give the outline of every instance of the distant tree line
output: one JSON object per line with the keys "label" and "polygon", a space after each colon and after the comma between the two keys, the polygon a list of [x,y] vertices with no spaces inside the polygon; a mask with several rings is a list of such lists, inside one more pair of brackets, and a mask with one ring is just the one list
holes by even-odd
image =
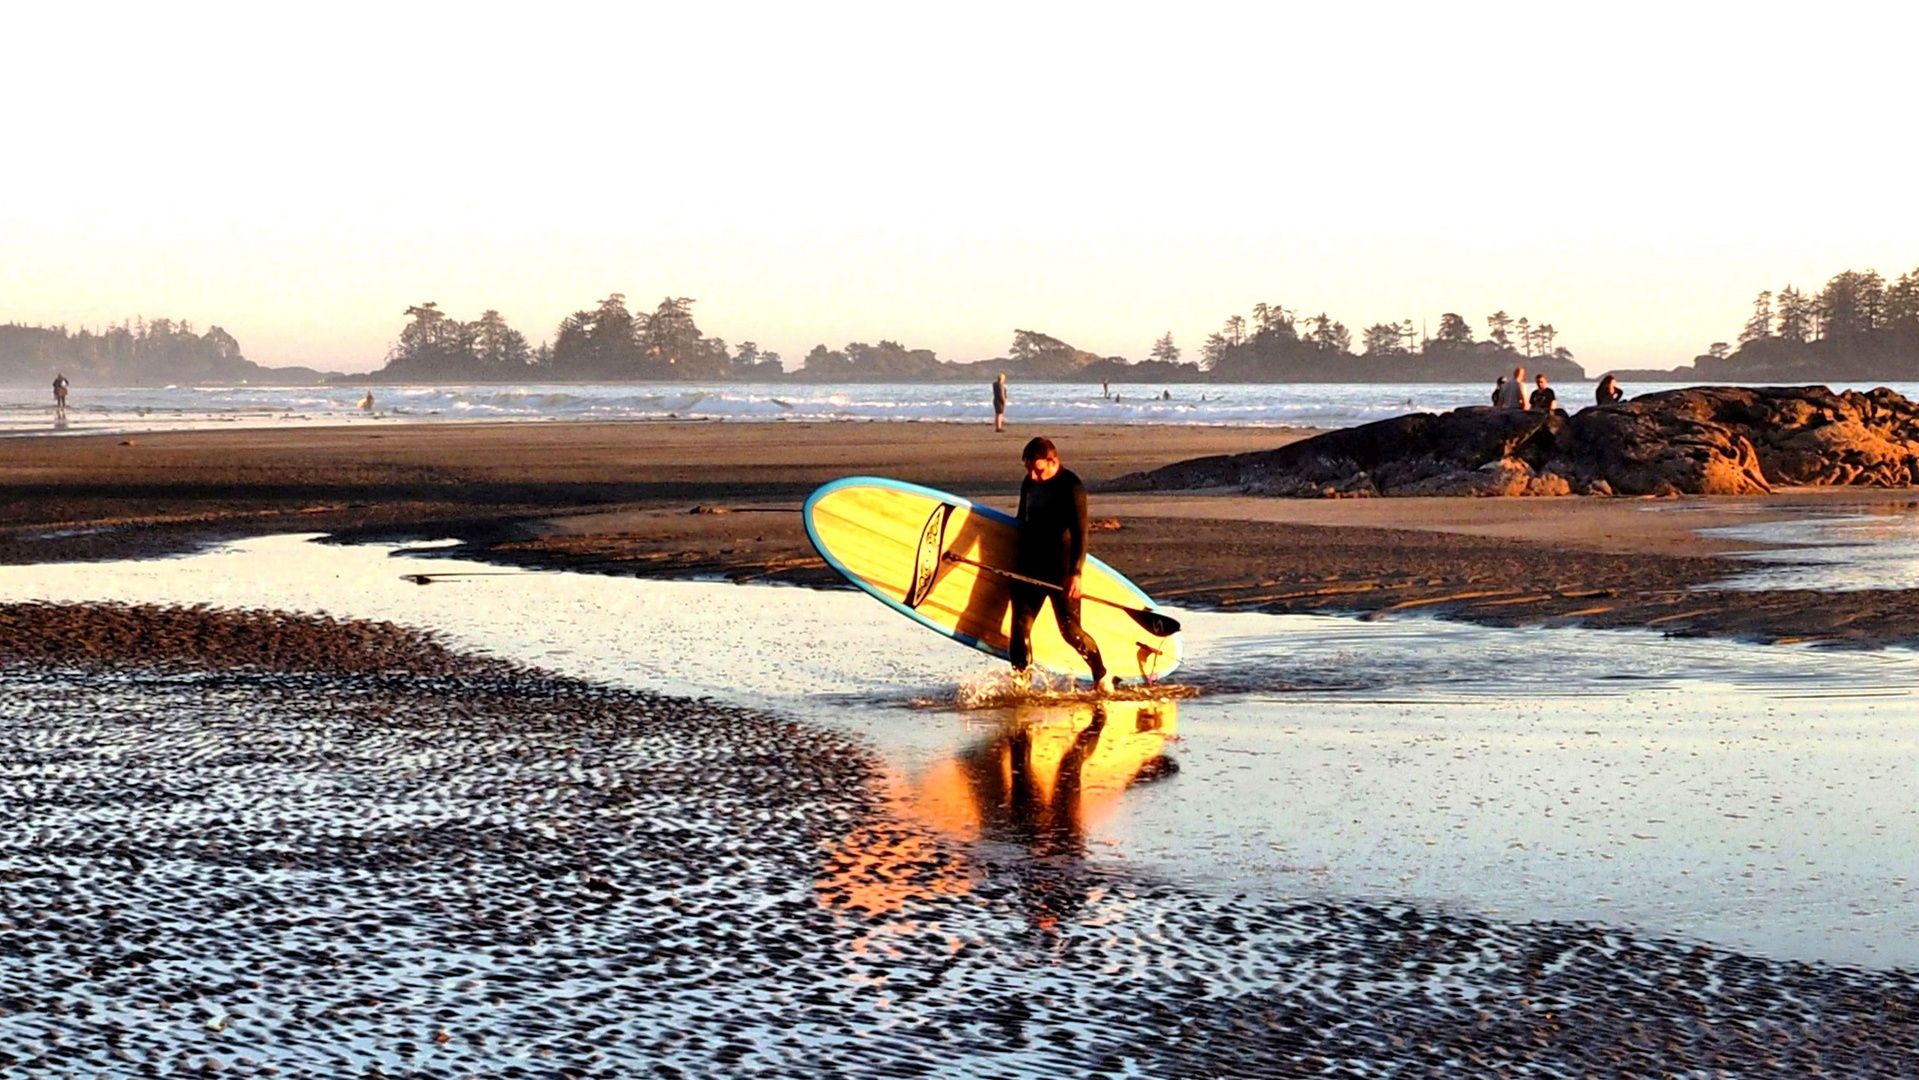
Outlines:
{"label": "distant tree line", "polygon": [[1717,341],[1693,363],[1696,375],[1742,381],[1850,381],[1919,379],[1919,268],[1889,283],[1877,271],[1845,271],[1834,276],[1817,293],[1807,293],[1792,285],[1760,292],[1734,346]]}
{"label": "distant tree line", "polygon": [[1251,320],[1234,314],[1202,346],[1202,365],[1213,380],[1240,382],[1489,381],[1519,365],[1560,380],[1585,378],[1568,348],[1556,344],[1558,333],[1553,324],[1512,317],[1503,309],[1487,316],[1488,338],[1480,342],[1468,320],[1456,313],[1444,313],[1431,337],[1416,329],[1411,320],[1372,324],[1362,332],[1361,351],[1355,354],[1350,330],[1323,312],[1307,319],[1281,305],[1261,303],[1253,307]]}
{"label": "distant tree line", "polygon": [[488,309],[474,322],[462,322],[440,311],[433,301],[406,308],[407,323],[376,378],[386,381],[519,381],[539,379],[594,381],[766,379],[784,373],[777,353],[763,352],[750,340],[731,350],[722,338],[703,336],[693,319],[691,297],[665,297],[650,314],[629,312],[624,295],[614,292],[592,309],[579,310],[562,319],[551,343],[534,348],[494,310]]}
{"label": "distant tree line", "polygon": [[324,374],[308,368],[265,369],[244,358],[237,339],[217,325],[199,333],[186,321],[140,318],[95,332],[85,328],[72,332],[63,327],[36,327],[17,324],[0,325],[0,382],[16,385],[48,382],[61,373],[78,387],[109,385],[163,385],[182,382],[317,382]]}
{"label": "distant tree line", "polygon": [[1584,378],[1551,324],[1497,312],[1487,317],[1488,338],[1477,342],[1469,322],[1455,313],[1444,314],[1433,337],[1416,332],[1411,321],[1375,324],[1363,332],[1363,351],[1355,354],[1349,329],[1324,313],[1306,319],[1278,304],[1255,304],[1251,321],[1236,314],[1205,341],[1198,364],[1185,360],[1170,331],[1154,341],[1144,361],[1095,354],[1041,331],[1017,328],[1006,356],[971,362],[941,361],[932,350],[889,341],[814,347],[791,374],[784,371],[777,353],[762,351],[750,340],[731,350],[722,339],[704,336],[693,319],[691,297],[664,297],[651,313],[630,313],[623,295],[617,293],[562,320],[550,345],[533,346],[491,309],[471,323],[453,319],[430,302],[405,309],[408,321],[376,379],[388,381],[657,380],[767,380],[783,378],[819,382],[860,382],[987,379],[1000,372],[1025,380],[1159,382],[1182,381],[1486,381],[1521,364],[1558,378]]}

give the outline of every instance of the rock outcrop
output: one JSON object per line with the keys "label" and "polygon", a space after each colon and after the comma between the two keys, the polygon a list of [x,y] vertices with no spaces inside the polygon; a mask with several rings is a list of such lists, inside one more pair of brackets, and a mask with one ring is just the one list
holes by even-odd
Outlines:
{"label": "rock outcrop", "polygon": [[1839,393],[1817,387],[1703,387],[1649,394],[1618,405],[1586,408],[1574,416],[1473,407],[1442,414],[1414,414],[1324,434],[1270,451],[1195,459],[1118,479],[1115,488],[1168,490],[1217,487],[1278,496],[1557,495],[1572,493],[1637,495],[1765,493],[1775,486],[1815,485],[1910,486],[1919,478],[1919,406],[1888,389]]}

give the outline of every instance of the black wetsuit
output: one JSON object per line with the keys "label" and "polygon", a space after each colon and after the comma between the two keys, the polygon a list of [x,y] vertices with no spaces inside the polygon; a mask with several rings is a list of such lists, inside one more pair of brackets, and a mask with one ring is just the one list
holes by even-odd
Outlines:
{"label": "black wetsuit", "polygon": [[1529,402],[1531,411],[1552,412],[1556,405],[1556,394],[1552,389],[1543,387],[1534,390],[1530,396]]}
{"label": "black wetsuit", "polygon": [[[1084,485],[1073,472],[1062,468],[1047,481],[1023,480],[1018,515],[1020,524],[1016,570],[1022,575],[1065,587],[1070,577],[1080,572],[1086,556],[1088,524],[1087,498]],[[1030,632],[1043,603],[1050,598],[1062,638],[1085,659],[1096,681],[1106,673],[1097,645],[1080,625],[1080,602],[1037,586],[1016,582],[1011,585],[1013,621],[1009,654],[1014,668],[1025,669],[1030,662]]]}

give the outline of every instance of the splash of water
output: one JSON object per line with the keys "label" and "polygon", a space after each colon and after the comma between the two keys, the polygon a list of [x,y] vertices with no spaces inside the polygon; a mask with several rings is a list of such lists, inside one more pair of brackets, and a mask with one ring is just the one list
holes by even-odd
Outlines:
{"label": "splash of water", "polygon": [[972,710],[1112,701],[1139,702],[1174,700],[1197,696],[1200,692],[1196,687],[1170,683],[1125,685],[1103,696],[1069,676],[1033,669],[1023,675],[1008,668],[996,667],[961,676],[950,697],[918,697],[909,703],[913,708]]}

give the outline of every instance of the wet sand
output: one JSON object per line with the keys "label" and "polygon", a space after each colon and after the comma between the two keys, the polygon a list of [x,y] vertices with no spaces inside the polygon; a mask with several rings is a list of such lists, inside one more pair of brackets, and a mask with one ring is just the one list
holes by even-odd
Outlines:
{"label": "wet sand", "polygon": [[383,1073],[621,1076],[647,1066],[664,1075],[807,1076],[986,1075],[1774,1075],[1905,1076],[1919,1041],[1919,985],[1911,973],[1785,962],[1593,925],[1502,921],[1399,903],[1289,902],[1212,894],[1076,858],[1070,848],[967,847],[897,811],[878,782],[880,764],[856,741],[739,708],[606,686],[452,652],[426,636],[384,624],[261,613],[102,605],[0,606],[0,776],[13,822],[0,836],[0,1069],[97,1075],[187,1072],[295,1076]]}
{"label": "wet sand", "polygon": [[[10,504],[0,535],[0,562],[109,558],[182,550],[210,539],[286,531],[331,531],[345,538],[459,537],[462,555],[521,565],[667,577],[717,576],[831,587],[838,582],[808,546],[794,510],[814,485],[857,471],[896,476],[1008,506],[1017,490],[1017,447],[1035,431],[1017,427],[998,437],[982,424],[525,424],[164,433],[135,438],[13,439],[0,444],[0,489]],[[1758,499],[1486,499],[1274,500],[1203,494],[1175,496],[1099,492],[1102,481],[1188,457],[1274,446],[1306,434],[1265,429],[1083,426],[1051,429],[1070,465],[1094,487],[1093,515],[1117,526],[1094,537],[1093,551],[1169,604],[1230,610],[1433,615],[1494,625],[1575,624],[1782,641],[1823,640],[1865,646],[1919,641],[1919,600],[1907,590],[1731,592],[1710,587],[1752,567],[1726,555],[1739,544],[1698,535],[1697,528],[1817,511],[1890,510],[1912,505],[1913,492],[1796,490]]]}

